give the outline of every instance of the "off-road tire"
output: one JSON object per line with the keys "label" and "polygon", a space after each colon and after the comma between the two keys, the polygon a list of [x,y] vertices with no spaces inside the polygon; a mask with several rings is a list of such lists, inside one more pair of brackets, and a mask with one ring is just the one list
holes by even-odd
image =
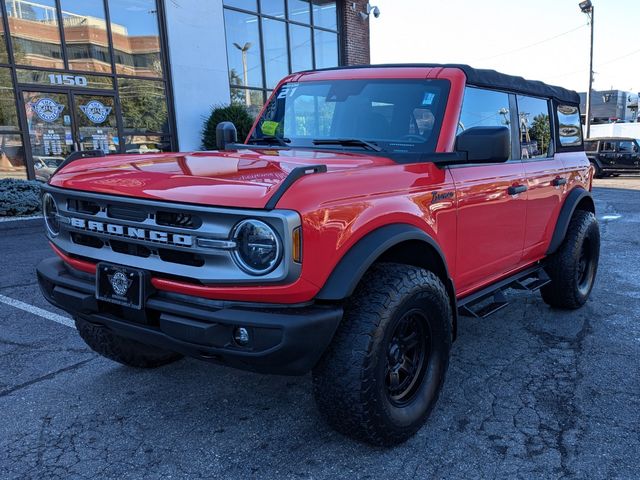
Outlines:
{"label": "off-road tire", "polygon": [[[449,361],[452,338],[452,311],[448,295],[442,281],[433,273],[417,267],[387,263],[374,266],[364,277],[356,291],[346,306],[344,318],[329,348],[313,371],[313,392],[320,412],[334,429],[346,435],[371,444],[388,446],[404,442],[423,425],[434,406],[442,388]],[[391,348],[400,344],[404,350],[408,343],[396,343],[395,333],[407,318],[417,318],[416,325],[426,325],[425,335],[416,337],[424,338],[423,375],[414,377],[412,396],[407,395],[406,404],[394,403],[390,393],[391,373]]]}
{"label": "off-road tire", "polygon": [[98,354],[127,366],[141,368],[156,368],[173,362],[181,358],[180,354],[168,351],[113,334],[108,328],[90,323],[76,316],[75,322],[78,332],[87,345]]}
{"label": "off-road tire", "polygon": [[[600,242],[600,236],[598,223],[594,214],[588,211],[576,210],[571,220],[564,240],[559,249],[546,260],[545,269],[551,279],[550,283],[541,288],[541,294],[544,301],[549,305],[557,308],[574,309],[581,307],[587,300],[595,282],[599,258]],[[581,266],[581,262],[586,258],[587,264]]]}
{"label": "off-road tire", "polygon": [[604,178],[606,176],[603,172],[601,167],[594,161],[591,162],[595,170],[594,175],[595,178],[600,179]]}

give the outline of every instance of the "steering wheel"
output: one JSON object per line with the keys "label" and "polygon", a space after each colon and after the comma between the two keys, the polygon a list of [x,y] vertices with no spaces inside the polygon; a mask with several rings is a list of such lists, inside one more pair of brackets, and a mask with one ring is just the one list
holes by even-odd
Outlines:
{"label": "steering wheel", "polygon": [[400,140],[405,141],[416,141],[421,143],[425,143],[425,139],[423,136],[416,134],[406,134],[408,135],[403,135]]}

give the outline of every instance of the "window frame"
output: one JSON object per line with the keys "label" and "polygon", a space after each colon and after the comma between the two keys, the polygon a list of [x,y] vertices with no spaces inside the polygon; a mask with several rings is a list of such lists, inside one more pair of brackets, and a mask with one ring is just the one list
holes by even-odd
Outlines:
{"label": "window frame", "polygon": [[[271,94],[275,89],[277,84],[270,88],[267,84],[263,28],[263,18],[283,22],[286,27],[286,44],[288,71],[292,73],[291,54],[290,27],[292,25],[306,27],[310,29],[311,43],[311,49],[310,54],[312,69],[316,69],[315,31],[318,30],[335,34],[337,35],[337,52],[338,66],[342,65],[344,56],[342,47],[343,27],[340,21],[345,5],[340,0],[336,0],[336,19],[337,29],[335,30],[315,25],[313,7],[313,2],[309,0],[309,24],[289,19],[289,0],[283,0],[284,6],[284,17],[278,17],[271,15],[262,13],[262,0],[256,0],[257,6],[256,12],[225,4],[223,0],[223,10],[229,10],[254,16],[258,18],[258,26],[262,79],[262,87],[247,87],[243,85],[236,85],[229,83],[230,89],[238,89],[261,90],[263,94],[263,105],[267,103]],[[227,77],[229,69],[228,60],[227,60]],[[227,38],[225,23],[225,39]]]}
{"label": "window frame", "polygon": [[[517,156],[519,157],[513,160],[519,160],[523,162],[546,161],[554,158],[556,151],[556,128],[554,128],[554,121],[552,113],[553,109],[551,100],[548,98],[518,93],[515,94],[512,94],[514,98],[516,107],[516,113],[515,117],[518,125],[518,132],[516,140],[517,148]],[[547,105],[547,113],[549,118],[550,136],[549,147],[545,156],[541,156],[532,158],[522,158],[522,151],[520,125],[519,110],[519,106],[517,100],[518,96],[526,97],[545,101]]]}

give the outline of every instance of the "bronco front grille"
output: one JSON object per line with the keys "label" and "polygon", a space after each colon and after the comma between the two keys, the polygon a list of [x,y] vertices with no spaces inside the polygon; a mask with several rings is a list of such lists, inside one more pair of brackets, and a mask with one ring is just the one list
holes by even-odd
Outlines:
{"label": "bronco front grille", "polygon": [[[284,252],[291,252],[292,231],[300,225],[300,217],[296,212],[279,210],[266,211],[194,206],[73,191],[46,186],[43,188],[54,196],[58,207],[61,230],[58,235],[49,239],[63,251],[80,257],[138,268],[173,277],[180,277],[205,284],[216,283],[255,283],[258,279],[239,268],[232,257],[235,243],[231,237],[232,228],[243,219],[254,218],[267,222],[275,228],[283,242]],[[272,272],[259,278],[260,283],[291,281],[299,276],[300,267],[286,254],[281,264]]]}

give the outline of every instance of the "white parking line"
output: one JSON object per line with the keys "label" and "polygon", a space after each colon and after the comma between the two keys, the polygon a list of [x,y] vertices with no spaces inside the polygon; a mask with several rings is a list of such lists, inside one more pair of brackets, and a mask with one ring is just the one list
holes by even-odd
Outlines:
{"label": "white parking line", "polygon": [[75,328],[74,322],[71,318],[60,315],[46,310],[3,295],[0,295],[0,302],[5,304],[22,310],[55,322],[68,327]]}

